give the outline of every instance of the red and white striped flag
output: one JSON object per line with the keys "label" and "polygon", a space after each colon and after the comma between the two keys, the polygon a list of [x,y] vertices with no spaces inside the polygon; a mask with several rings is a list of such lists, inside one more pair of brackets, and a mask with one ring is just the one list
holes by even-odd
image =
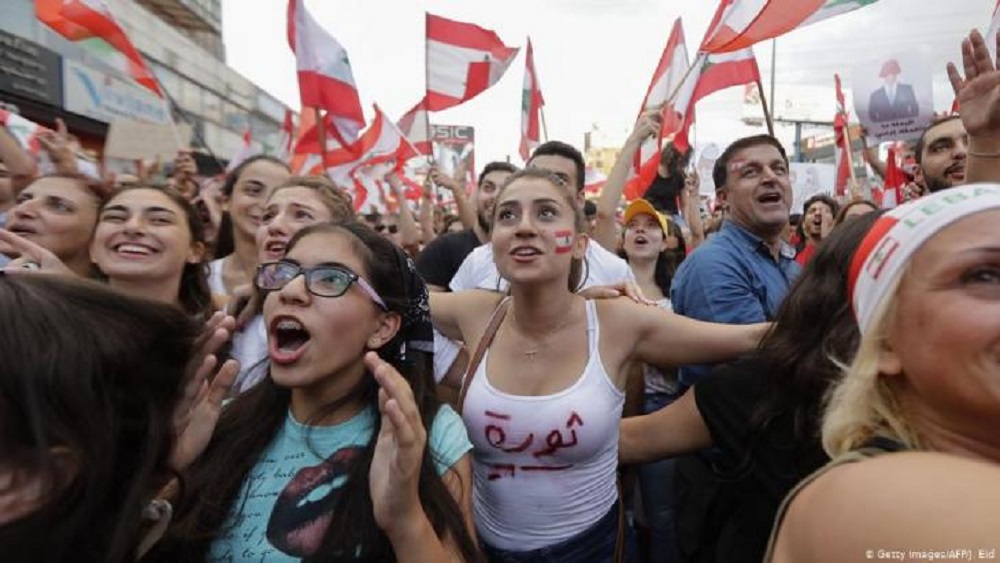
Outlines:
{"label": "red and white striped flag", "polygon": [[523,160],[527,161],[532,151],[539,145],[541,137],[540,132],[541,110],[545,103],[541,91],[534,64],[532,43],[529,37],[527,42],[525,75],[522,93],[521,116],[521,138],[519,150]]}
{"label": "red and white striped flag", "polygon": [[428,155],[432,154],[432,145],[430,131],[428,130],[429,120],[426,107],[426,100],[424,98],[399,119],[397,126],[419,154]]}
{"label": "red and white striped flag", "polygon": [[655,177],[659,162],[659,157],[663,139],[679,130],[683,122],[682,117],[685,108],[676,109],[676,97],[673,102],[668,98],[677,91],[689,66],[689,63],[681,19],[679,17],[675,22],[662,55],[655,70],[639,113],[640,118],[645,112],[659,110],[662,121],[661,129],[658,135],[644,140],[637,153],[624,190],[625,198],[630,201],[639,198]]}
{"label": "red and white striped flag", "polygon": [[696,103],[703,98],[722,89],[754,82],[761,78],[754,54],[751,47],[737,52],[719,54],[699,53],[694,62],[695,67],[682,85],[674,102],[674,107],[683,115],[683,123],[673,140],[674,147],[679,151],[684,152],[690,148],[688,134],[690,127],[694,122],[695,116],[694,112]]}
{"label": "red and white striped flag", "polygon": [[519,49],[507,47],[494,32],[469,23],[453,21],[427,13],[426,18],[426,99],[428,111],[438,111],[453,107],[470,100],[496,83],[502,76],[516,55]]}
{"label": "red and white striped flag", "polygon": [[226,175],[230,173],[244,161],[254,154],[254,149],[252,145],[252,133],[249,126],[243,135],[243,143],[238,151],[229,162],[226,168]]}
{"label": "red and white striped flag", "polygon": [[40,125],[21,116],[0,108],[0,126],[5,127],[18,143],[20,147],[32,155],[37,158],[43,149],[38,139],[40,134],[49,130]]}
{"label": "red and white striped flag", "polygon": [[118,24],[104,0],[35,0],[36,15],[39,20],[67,39],[80,45],[100,57],[111,66],[130,76],[138,83],[162,97],[158,82],[138,51]]}
{"label": "red and white striped flag", "polygon": [[396,167],[400,166],[409,158],[416,153],[405,137],[392,121],[388,119],[378,106],[375,106],[375,119],[353,145],[327,152],[325,163],[326,172],[334,182],[345,185],[351,182],[351,173],[358,167],[390,162]]}
{"label": "red and white striped flag", "polygon": [[891,209],[903,203],[903,188],[907,181],[906,177],[899,163],[897,150],[895,146],[890,146],[888,150],[888,154],[881,205],[883,209]]}
{"label": "red and white striped flag", "polygon": [[300,97],[302,106],[319,108],[326,112],[334,126],[330,134],[344,145],[352,143],[358,138],[358,132],[366,125],[347,52],[335,38],[325,31],[306,9],[303,0],[289,0],[287,24],[288,42],[296,58]]}
{"label": "red and white striped flag", "polygon": [[710,31],[702,45],[701,50],[714,53],[732,52],[749,47],[760,41],[773,38],[798,28],[875,3],[878,0],[723,0],[720,9],[722,16],[710,27]]}

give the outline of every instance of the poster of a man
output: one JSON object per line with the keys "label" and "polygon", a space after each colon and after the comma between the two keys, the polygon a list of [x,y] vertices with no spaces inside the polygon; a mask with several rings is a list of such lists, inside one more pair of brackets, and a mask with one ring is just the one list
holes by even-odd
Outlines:
{"label": "poster of a man", "polygon": [[854,108],[853,114],[857,115],[871,145],[895,141],[911,141],[917,139],[933,117],[934,107],[932,74],[931,69],[920,52],[888,53],[860,63],[854,68],[852,84]]}
{"label": "poster of a man", "polygon": [[899,77],[902,72],[899,62],[895,59],[889,59],[882,64],[879,77],[883,82],[883,86],[870,94],[868,109],[870,120],[877,123],[914,117],[919,114],[919,105],[914,92],[913,86],[899,81]]}

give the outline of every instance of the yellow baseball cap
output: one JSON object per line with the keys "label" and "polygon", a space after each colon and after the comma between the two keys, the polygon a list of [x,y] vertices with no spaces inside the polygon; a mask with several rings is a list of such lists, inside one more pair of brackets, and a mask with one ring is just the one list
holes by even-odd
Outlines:
{"label": "yellow baseball cap", "polygon": [[668,230],[669,221],[665,215],[656,210],[652,204],[646,200],[642,199],[637,199],[628,204],[624,212],[623,219],[623,224],[627,225],[635,215],[647,214],[655,218],[665,236],[669,234],[669,228]]}

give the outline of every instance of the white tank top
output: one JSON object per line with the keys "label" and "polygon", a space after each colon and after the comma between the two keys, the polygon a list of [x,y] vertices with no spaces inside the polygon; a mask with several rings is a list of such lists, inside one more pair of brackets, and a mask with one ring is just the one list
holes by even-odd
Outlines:
{"label": "white tank top", "polygon": [[220,258],[209,262],[209,270],[207,278],[207,282],[211,292],[220,295],[228,295],[223,280],[223,268],[224,258]]}
{"label": "white tank top", "polygon": [[616,468],[619,431],[624,395],[608,377],[599,353],[599,327],[594,301],[586,301],[589,356],[587,365],[578,380],[567,389],[544,397],[511,395],[493,388],[487,375],[488,350],[468,389],[462,415],[473,444],[473,499],[478,534],[489,544],[500,549],[524,551],[553,545],[582,532],[602,518],[617,500]]}

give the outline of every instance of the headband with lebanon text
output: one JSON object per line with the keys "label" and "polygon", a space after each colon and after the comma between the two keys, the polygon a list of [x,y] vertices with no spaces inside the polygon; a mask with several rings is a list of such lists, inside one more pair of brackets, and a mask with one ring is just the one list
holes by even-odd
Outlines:
{"label": "headband with lebanon text", "polygon": [[1000,184],[975,184],[943,190],[898,207],[878,219],[859,247],[852,261],[849,277],[849,288],[855,313],[862,335],[871,330],[875,311],[880,303],[885,299],[895,280],[899,278],[915,252],[929,239],[944,228],[960,219],[978,212],[1000,207]]}

